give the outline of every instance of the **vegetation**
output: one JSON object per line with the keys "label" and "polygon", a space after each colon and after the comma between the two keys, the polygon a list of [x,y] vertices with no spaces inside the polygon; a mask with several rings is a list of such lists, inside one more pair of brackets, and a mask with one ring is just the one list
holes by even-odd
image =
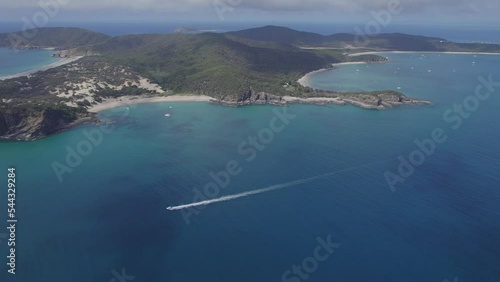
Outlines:
{"label": "vegetation", "polygon": [[91,47],[79,48],[78,51],[85,53],[91,52],[100,54],[100,57],[113,65],[122,65],[144,75],[152,81],[167,89],[180,93],[188,92],[208,95],[218,98],[230,95],[236,96],[249,90],[279,94],[285,94],[284,85],[290,81],[295,81],[302,75],[311,71],[330,66],[329,64],[340,61],[333,56],[326,54],[322,56],[290,45],[254,41],[246,39],[237,38],[223,34],[207,33],[191,35],[182,34],[162,35],[131,35],[117,37]]}
{"label": "vegetation", "polygon": [[[0,99],[21,99],[33,104],[48,102],[57,104],[77,98],[78,104],[84,106],[90,104],[77,95],[79,86],[82,82],[95,81],[95,87],[91,91],[97,101],[107,97],[132,96],[152,92],[134,85],[117,88],[112,88],[107,85],[123,85],[128,81],[136,81],[143,76],[153,83],[160,85],[162,89],[176,93],[189,93],[204,94],[220,99],[240,99],[249,93],[268,93],[279,96],[286,95],[305,97],[311,93],[311,89],[299,85],[296,81],[303,75],[314,70],[331,67],[332,63],[359,61],[368,62],[380,62],[386,59],[376,55],[348,56],[352,51],[367,51],[371,48],[382,49],[433,51],[467,51],[496,52],[500,49],[499,45],[453,43],[443,39],[399,34],[381,34],[367,41],[363,49],[351,48],[356,42],[356,37],[351,34],[337,34],[329,36],[299,31],[281,27],[269,26],[265,27],[221,34],[214,33],[162,35],[158,34],[117,36],[112,38],[102,34],[75,28],[43,28],[31,30],[37,34],[30,42],[31,45],[65,47],[77,47],[69,51],[73,54],[93,54],[75,63],[29,76],[0,82]],[[304,49],[295,45],[328,46],[322,49],[314,48]],[[0,33],[0,47],[3,38],[4,45],[8,40],[8,35]]]}
{"label": "vegetation", "polygon": [[134,86],[128,86],[124,87],[120,90],[112,89],[108,87],[99,89],[98,90],[94,92],[98,98],[115,98],[125,96],[138,96],[149,92],[148,90],[137,87],[139,86],[132,85]]}
{"label": "vegetation", "polygon": [[380,34],[373,36],[347,34],[343,33],[326,36],[314,33],[298,31],[283,27],[267,26],[266,27],[256,28],[232,32],[228,33],[234,36],[254,40],[259,40],[273,42],[285,43],[304,47],[308,46],[337,48],[341,49],[347,47],[351,47],[350,52],[360,52],[359,48],[365,48],[373,50],[423,51],[454,51],[489,52],[500,53],[500,45],[475,43],[474,44],[462,43],[454,43],[442,38],[419,36],[398,33],[386,34]]}
{"label": "vegetation", "polygon": [[39,109],[43,109],[46,111],[50,111],[60,115],[64,120],[71,122],[77,120],[82,114],[86,114],[87,112],[85,108],[81,107],[70,107],[64,104],[55,104],[57,105],[52,105],[45,107],[47,108],[41,107],[39,107]]}
{"label": "vegetation", "polygon": [[[128,35],[115,37],[76,28],[43,28],[26,31],[34,35],[29,39],[21,32],[9,34],[0,34],[0,47],[32,48],[53,47],[72,55],[85,55],[84,58],[72,63],[24,77],[0,81],[0,135],[11,136],[28,139],[60,130],[72,122],[88,116],[86,108],[106,98],[149,94],[158,95],[157,91],[149,86],[142,87],[143,83],[157,85],[167,93],[190,93],[207,95],[228,103],[281,101],[281,96],[340,98],[355,104],[362,104],[373,107],[422,102],[407,98],[401,93],[390,91],[380,91],[365,93],[341,93],[318,90],[300,85],[297,80],[306,73],[319,69],[332,67],[331,63],[350,62],[385,62],[385,58],[375,55],[348,56],[352,53],[377,50],[500,52],[500,45],[452,43],[444,39],[400,34],[381,34],[364,41],[351,34],[338,34],[327,36],[280,27],[269,26],[261,28],[225,33]],[[37,121],[38,125],[29,127],[27,121]]]}
{"label": "vegetation", "polygon": [[76,47],[90,45],[105,41],[111,37],[100,33],[78,28],[55,28],[47,27],[45,28],[38,28],[12,33],[0,33],[0,47],[6,47],[23,49],[28,48],[28,49],[54,47],[61,50],[71,49]]}

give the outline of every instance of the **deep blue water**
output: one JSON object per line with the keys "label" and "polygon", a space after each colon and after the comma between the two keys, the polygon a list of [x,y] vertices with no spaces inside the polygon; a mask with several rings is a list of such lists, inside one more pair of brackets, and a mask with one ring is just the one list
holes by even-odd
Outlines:
{"label": "deep blue water", "polygon": [[16,50],[5,48],[0,48],[0,77],[4,76],[23,72],[38,68],[58,61],[58,59],[49,56],[55,52],[46,50]]}
{"label": "deep blue water", "polygon": [[[500,56],[387,54],[392,63],[350,66],[317,75],[313,80],[317,88],[353,90],[400,89],[410,96],[434,101],[433,106],[407,106],[384,111],[371,111],[353,107],[298,105],[282,108],[267,106],[231,108],[204,103],[146,104],[103,112],[100,118],[118,121],[111,133],[104,133],[101,141],[59,182],[52,166],[55,162],[67,165],[68,150],[88,150],[84,132],[97,130],[96,126],[85,126],[31,143],[14,142],[0,143],[0,183],[5,183],[7,167],[17,168],[18,264],[16,278],[6,275],[6,241],[0,237],[1,281],[111,281],[122,268],[137,281],[215,281],[282,281],[283,273],[314,255],[318,237],[340,244],[326,261],[320,263],[306,281],[454,281],[500,281],[500,119],[498,89],[455,130],[442,118],[445,112],[474,93],[480,75],[500,82]],[[224,170],[230,161],[237,161],[242,170],[218,195],[225,196],[336,172],[330,176],[278,190],[210,205],[189,218],[188,225],[180,211],[167,211],[166,207],[193,202],[194,188],[201,189],[212,180],[208,173]],[[395,192],[391,191],[384,177],[386,171],[397,172],[399,155],[406,157],[417,148],[413,140],[430,138],[435,128],[441,128],[449,138],[403,183],[397,184]],[[248,162],[249,154],[238,153],[239,145],[269,126],[275,116],[274,109],[297,116]],[[0,189],[1,209],[6,209],[6,189]],[[0,213],[0,230],[4,230],[6,212]],[[171,118],[163,117],[166,112],[173,113]]]}

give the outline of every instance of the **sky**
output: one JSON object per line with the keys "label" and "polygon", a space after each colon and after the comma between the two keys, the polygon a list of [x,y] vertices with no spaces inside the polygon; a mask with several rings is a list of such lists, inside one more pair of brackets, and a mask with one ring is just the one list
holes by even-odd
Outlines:
{"label": "sky", "polygon": [[[14,0],[0,0],[0,21],[18,22],[22,23],[27,21],[43,23],[47,21],[58,22],[77,22],[81,21],[102,22],[144,22],[148,21],[163,22],[250,22],[340,22],[351,22],[364,23],[376,19],[374,15],[389,11],[391,23],[418,23],[424,25],[438,24],[500,26],[500,0],[336,0],[166,0]],[[392,13],[388,6],[398,7],[401,11],[397,13]]]}

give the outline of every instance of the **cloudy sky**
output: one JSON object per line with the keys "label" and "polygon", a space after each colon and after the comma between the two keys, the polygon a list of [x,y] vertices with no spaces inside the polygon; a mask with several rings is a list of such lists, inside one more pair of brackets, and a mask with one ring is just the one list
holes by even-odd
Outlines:
{"label": "cloudy sky", "polygon": [[[398,0],[83,0],[0,0],[0,21],[8,21],[21,22],[23,18],[32,19],[40,16],[39,20],[44,20],[39,12],[45,9],[41,6],[49,7],[50,19],[54,21],[202,21],[208,22],[233,21],[321,21],[338,22],[345,21],[356,22],[367,21],[373,18],[373,12],[385,10],[390,3]],[[394,15],[393,21],[398,23],[413,22],[420,22],[424,24],[444,23],[449,24],[469,24],[498,25],[500,21],[500,0],[399,0],[401,6],[403,10],[400,14]]]}

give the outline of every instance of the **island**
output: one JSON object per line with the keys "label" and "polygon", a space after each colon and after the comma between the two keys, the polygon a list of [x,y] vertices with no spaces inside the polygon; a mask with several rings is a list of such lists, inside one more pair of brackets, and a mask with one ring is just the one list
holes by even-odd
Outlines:
{"label": "island", "polygon": [[0,79],[0,138],[6,140],[35,140],[77,125],[90,122],[98,123],[95,113],[109,105],[115,106],[128,103],[150,101],[193,100],[210,101],[228,106],[243,106],[255,104],[267,104],[284,105],[296,103],[352,105],[368,109],[381,110],[401,105],[428,105],[432,102],[410,98],[399,92],[383,89],[371,92],[340,92],[315,89],[301,83],[304,76],[315,71],[334,68],[338,63],[386,63],[386,58],[370,53],[352,57],[353,53],[381,51],[483,52],[500,53],[500,45],[453,43],[444,39],[400,34],[381,34],[365,46],[356,46],[357,41],[355,35],[341,34],[329,36],[297,31],[285,27],[267,26],[265,27],[225,33],[208,32],[191,34],[182,33],[126,35],[114,37],[78,28],[41,28],[29,31],[36,36],[29,40],[24,38],[22,33],[0,34],[0,47],[24,49],[51,48],[58,52],[56,56],[68,60],[66,64],[32,73]]}

